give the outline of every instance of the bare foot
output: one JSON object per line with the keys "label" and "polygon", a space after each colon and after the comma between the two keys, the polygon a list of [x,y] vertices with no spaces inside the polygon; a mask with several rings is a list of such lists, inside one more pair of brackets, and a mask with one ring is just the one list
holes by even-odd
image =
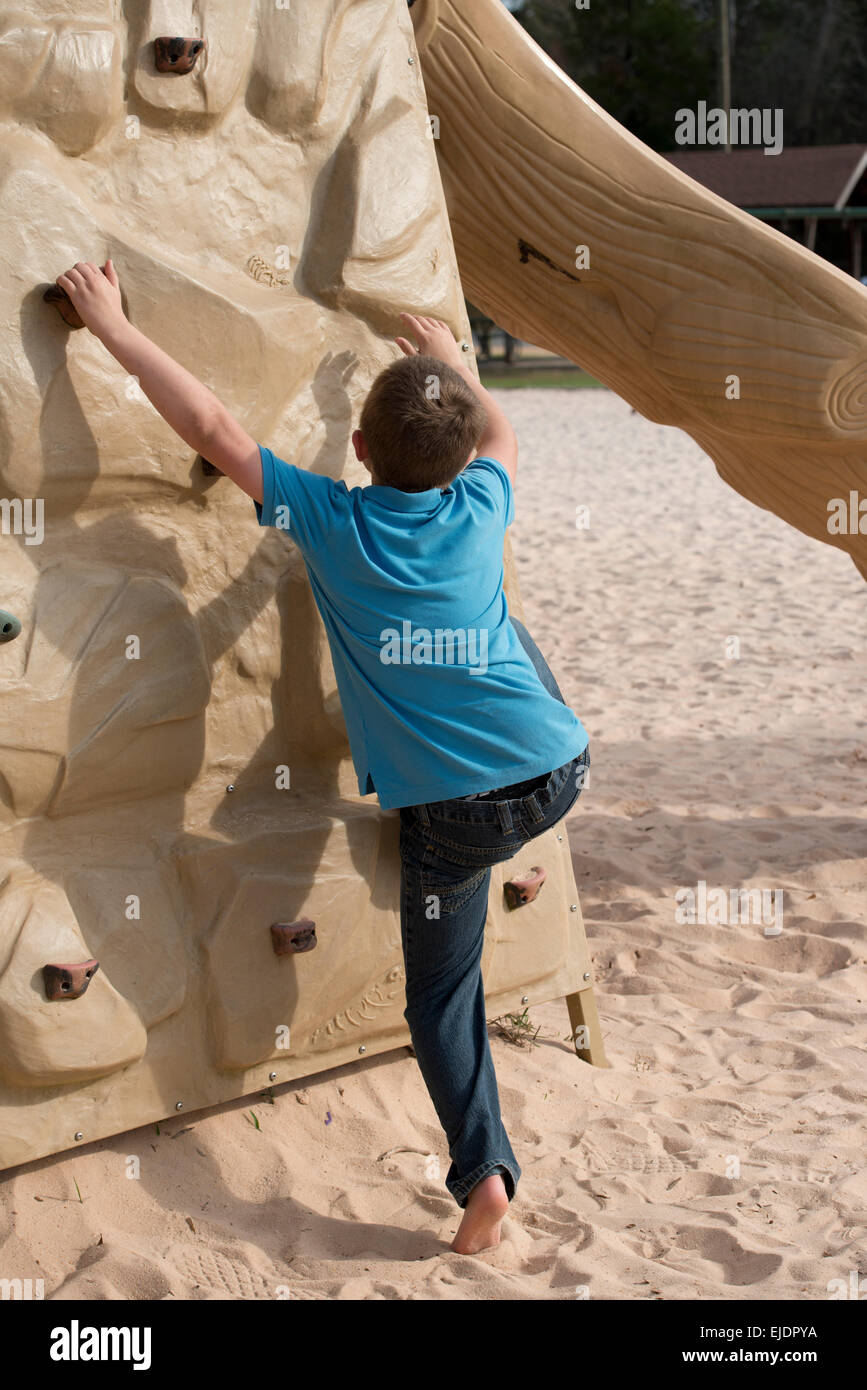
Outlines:
{"label": "bare foot", "polygon": [[509,1207],[509,1201],[502,1174],[495,1173],[481,1181],[471,1190],[460,1226],[450,1249],[456,1253],[473,1254],[499,1245],[501,1222]]}

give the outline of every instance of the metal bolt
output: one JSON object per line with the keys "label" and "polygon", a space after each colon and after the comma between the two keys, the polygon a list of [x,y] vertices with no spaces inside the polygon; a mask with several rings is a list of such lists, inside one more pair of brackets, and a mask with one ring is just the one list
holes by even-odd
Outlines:
{"label": "metal bolt", "polygon": [[414,65],[414,59],[411,55],[408,59],[408,64],[410,65]]}
{"label": "metal bolt", "polygon": [[79,1131],[75,1133],[74,1137],[77,1142],[83,1139],[83,1133]]}
{"label": "metal bolt", "polygon": [[562,841],[563,837],[561,834],[558,834],[557,837],[558,841]]}
{"label": "metal bolt", "polygon": [[575,912],[578,910],[578,904],[571,904],[570,907],[570,911]]}
{"label": "metal bolt", "polygon": [[228,784],[225,790],[229,793],[234,792],[235,788],[235,784]]}
{"label": "metal bolt", "polygon": [[471,344],[466,341],[462,341],[461,346],[462,351],[466,352],[470,352],[472,349]]}
{"label": "metal bolt", "polygon": [[362,1054],[366,1052],[366,1047],[365,1045],[361,1045],[358,1050],[360,1054]]}
{"label": "metal bolt", "polygon": [[183,1108],[183,1103],[179,1101],[175,1104],[175,1109],[179,1111]]}
{"label": "metal bolt", "polygon": [[269,1072],[269,1080],[272,1082],[276,1080],[277,1074],[276,1072]]}
{"label": "metal bolt", "polygon": [[584,972],[583,976],[583,980],[585,981],[589,981],[591,977],[590,976],[590,972]]}
{"label": "metal bolt", "polygon": [[521,1002],[525,1005],[529,1003],[529,997],[527,996],[522,996]]}

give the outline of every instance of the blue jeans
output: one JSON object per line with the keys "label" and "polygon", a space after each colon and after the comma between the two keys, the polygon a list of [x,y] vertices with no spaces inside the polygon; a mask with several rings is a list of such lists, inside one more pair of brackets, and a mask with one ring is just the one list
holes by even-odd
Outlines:
{"label": "blue jeans", "polygon": [[[492,864],[509,860],[524,844],[551,828],[569,812],[583,788],[583,769],[590,764],[588,750],[551,773],[502,791],[514,793],[501,800],[455,799],[400,808],[401,924],[407,999],[405,1015],[419,1067],[448,1141],[451,1164],[444,1184],[462,1209],[476,1184],[495,1172],[501,1173],[511,1202],[521,1173],[501,1119],[497,1083],[489,1046],[481,960]],[[510,618],[545,687],[562,702],[563,697],[550,670],[524,625]]]}

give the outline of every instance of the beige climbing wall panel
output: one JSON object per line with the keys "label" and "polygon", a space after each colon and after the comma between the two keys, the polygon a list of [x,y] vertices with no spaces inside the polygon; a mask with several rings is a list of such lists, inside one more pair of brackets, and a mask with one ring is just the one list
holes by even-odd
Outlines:
{"label": "beige climbing wall panel", "polygon": [[[743,495],[806,533],[848,551],[867,578],[867,529],[851,511],[850,492],[867,497],[867,289],[795,242],[705,189],[634,138],[569,80],[526,34],[499,0],[414,0],[413,15],[461,277],[468,297],[510,332],[575,360],[651,419],[686,430],[713,459],[721,476]],[[848,528],[842,535],[828,530],[839,511],[834,501],[846,502]],[[725,564],[725,536],[718,537],[720,563]]]}
{"label": "beige climbing wall panel", "polygon": [[[315,0],[131,4],[49,0],[0,10],[0,320],[3,549],[1,608],[21,621],[21,635],[0,645],[0,1168],[201,1107],[406,1043],[398,903],[398,816],[358,793],[327,644],[299,553],[283,534],[258,528],[252,503],[225,478],[209,475],[95,338],[67,326],[42,293],[75,260],[115,260],[130,319],[216,391],[252,435],[291,461],[355,485],[369,481],[348,445],[369,382],[392,357],[402,308],[444,317],[459,337],[469,333],[406,0]],[[566,838],[550,832],[493,873],[484,968],[491,1015],[578,989],[590,970]],[[189,73],[156,71],[154,39],[176,35],[206,41]],[[99,964],[81,997],[49,1000],[42,967]],[[271,923],[315,920],[317,948],[281,958],[272,950]],[[501,884],[540,862],[549,874],[538,900],[508,912]],[[522,614],[507,540],[507,599]],[[289,788],[276,788],[280,767],[289,768]]]}

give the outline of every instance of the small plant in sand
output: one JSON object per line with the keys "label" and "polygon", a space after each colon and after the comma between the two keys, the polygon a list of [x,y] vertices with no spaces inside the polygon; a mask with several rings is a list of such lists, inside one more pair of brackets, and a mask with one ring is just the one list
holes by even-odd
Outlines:
{"label": "small plant in sand", "polygon": [[534,1027],[528,1016],[528,1011],[526,1007],[520,1015],[512,1013],[500,1016],[492,1021],[499,1032],[508,1041],[520,1047],[531,1046],[535,1043],[540,1025]]}

